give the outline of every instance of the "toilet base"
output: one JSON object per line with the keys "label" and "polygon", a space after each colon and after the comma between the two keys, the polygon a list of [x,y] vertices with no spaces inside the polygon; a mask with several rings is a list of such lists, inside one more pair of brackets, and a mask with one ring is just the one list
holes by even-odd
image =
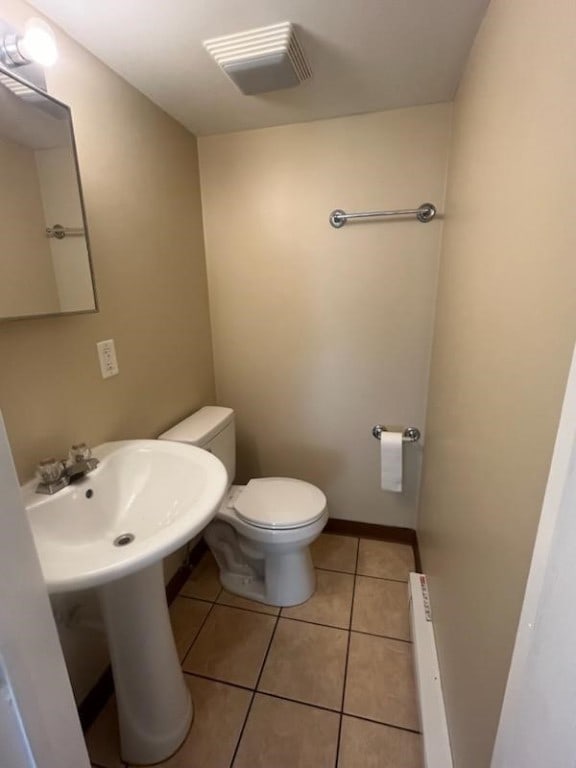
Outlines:
{"label": "toilet base", "polygon": [[296,551],[267,558],[264,564],[265,578],[261,579],[220,569],[220,580],[224,588],[228,591],[239,596],[258,602],[281,607],[287,607],[300,604],[308,600],[314,593],[316,586],[315,572],[308,547]]}
{"label": "toilet base", "polygon": [[204,538],[218,564],[222,586],[233,594],[261,603],[282,607],[288,607],[303,603],[315,593],[316,581],[309,545],[320,535],[328,519],[327,511],[310,525],[295,529],[269,530],[255,528],[236,518],[233,511],[221,507],[220,512],[204,531]]}

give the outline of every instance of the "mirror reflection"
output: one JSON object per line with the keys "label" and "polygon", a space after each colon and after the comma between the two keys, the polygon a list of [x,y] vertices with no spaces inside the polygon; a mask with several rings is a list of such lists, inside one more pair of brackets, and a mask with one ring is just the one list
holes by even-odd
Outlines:
{"label": "mirror reflection", "polygon": [[0,186],[0,319],[92,311],[97,309],[84,211],[74,141],[71,114],[68,107],[0,69],[0,164],[3,182]]}

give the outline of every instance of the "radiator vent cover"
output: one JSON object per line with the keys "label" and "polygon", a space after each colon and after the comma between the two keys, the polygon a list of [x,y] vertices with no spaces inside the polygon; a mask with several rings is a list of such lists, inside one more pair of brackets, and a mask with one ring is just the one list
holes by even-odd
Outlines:
{"label": "radiator vent cover", "polygon": [[224,72],[244,95],[253,95],[292,87],[311,77],[311,72],[295,33],[294,25],[290,21],[259,28],[236,34],[215,38],[204,42],[204,46]]}

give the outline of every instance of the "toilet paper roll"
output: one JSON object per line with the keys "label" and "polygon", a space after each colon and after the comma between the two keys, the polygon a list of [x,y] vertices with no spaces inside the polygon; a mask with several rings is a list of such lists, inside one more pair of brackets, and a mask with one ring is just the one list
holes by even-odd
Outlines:
{"label": "toilet paper roll", "polygon": [[402,492],[402,450],[403,446],[402,433],[396,432],[387,432],[383,431],[380,436],[381,452],[381,486],[382,490],[397,492]]}

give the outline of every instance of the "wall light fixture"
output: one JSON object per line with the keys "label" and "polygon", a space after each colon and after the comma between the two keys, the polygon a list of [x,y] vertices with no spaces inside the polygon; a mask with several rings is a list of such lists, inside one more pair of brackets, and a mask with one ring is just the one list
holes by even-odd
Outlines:
{"label": "wall light fixture", "polygon": [[37,18],[32,18],[26,22],[23,35],[13,31],[4,34],[0,41],[0,63],[9,69],[21,67],[34,62],[44,67],[51,66],[55,63],[58,57],[58,52],[54,34],[50,26],[42,20]]}

